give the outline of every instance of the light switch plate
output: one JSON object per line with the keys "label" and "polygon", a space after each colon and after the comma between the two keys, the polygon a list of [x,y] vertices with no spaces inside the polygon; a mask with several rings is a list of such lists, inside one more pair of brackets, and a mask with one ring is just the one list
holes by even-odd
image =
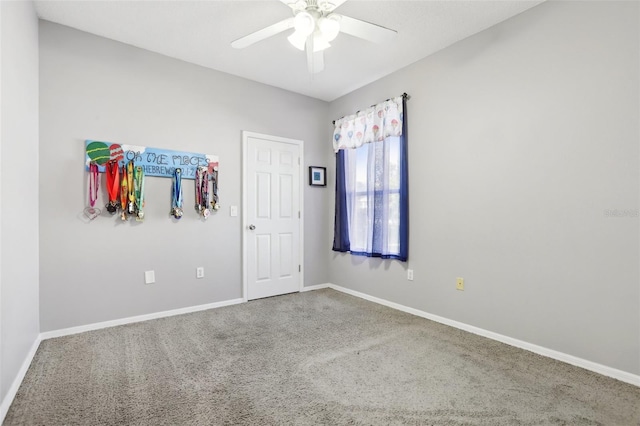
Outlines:
{"label": "light switch plate", "polygon": [[155,283],[155,272],[152,270],[148,271],[145,271],[145,284],[150,284]]}
{"label": "light switch plate", "polygon": [[238,215],[238,207],[236,206],[230,206],[230,216],[233,217],[237,217]]}

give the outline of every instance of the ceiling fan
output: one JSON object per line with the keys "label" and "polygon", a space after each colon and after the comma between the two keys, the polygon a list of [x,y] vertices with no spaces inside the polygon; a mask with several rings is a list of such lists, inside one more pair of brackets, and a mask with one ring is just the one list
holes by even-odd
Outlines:
{"label": "ceiling fan", "polygon": [[318,73],[324,69],[324,62],[323,51],[331,46],[330,42],[341,32],[372,42],[381,43],[393,38],[397,33],[396,31],[374,24],[347,16],[334,13],[334,10],[347,0],[279,0],[292,9],[293,16],[231,42],[233,48],[241,49],[292,28],[296,29],[288,37],[289,42],[298,49],[306,52],[307,66],[310,73]]}

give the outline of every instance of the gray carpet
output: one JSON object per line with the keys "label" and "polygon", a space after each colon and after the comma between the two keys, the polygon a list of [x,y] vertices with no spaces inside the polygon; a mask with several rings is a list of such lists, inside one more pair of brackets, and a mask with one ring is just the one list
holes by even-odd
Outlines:
{"label": "gray carpet", "polygon": [[139,323],[43,341],[3,424],[9,425],[638,425],[640,417],[640,388],[556,361],[331,290],[323,290],[253,301],[245,304]]}

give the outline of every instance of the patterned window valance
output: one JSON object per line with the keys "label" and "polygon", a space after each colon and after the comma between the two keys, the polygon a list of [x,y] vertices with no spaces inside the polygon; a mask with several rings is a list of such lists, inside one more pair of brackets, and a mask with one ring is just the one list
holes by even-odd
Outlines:
{"label": "patterned window valance", "polygon": [[403,96],[399,96],[376,105],[370,107],[365,110],[352,115],[346,116],[335,121],[335,127],[333,137],[333,143],[334,151],[337,152],[341,149],[352,149],[357,148],[366,143],[370,143],[376,141],[381,141],[390,136],[398,136],[402,135],[403,106]]}

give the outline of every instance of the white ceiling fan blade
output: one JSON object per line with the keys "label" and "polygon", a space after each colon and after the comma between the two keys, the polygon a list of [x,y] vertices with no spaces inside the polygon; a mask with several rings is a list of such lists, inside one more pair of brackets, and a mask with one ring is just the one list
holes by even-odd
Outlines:
{"label": "white ceiling fan blade", "polygon": [[364,21],[346,16],[342,15],[340,22],[340,31],[342,32],[359,38],[377,43],[383,43],[392,39],[397,35],[397,31]]}
{"label": "white ceiling fan blade", "polygon": [[288,29],[293,28],[294,24],[294,18],[291,17],[243,37],[236,40],[231,43],[231,46],[237,49],[241,49],[285,31]]}

